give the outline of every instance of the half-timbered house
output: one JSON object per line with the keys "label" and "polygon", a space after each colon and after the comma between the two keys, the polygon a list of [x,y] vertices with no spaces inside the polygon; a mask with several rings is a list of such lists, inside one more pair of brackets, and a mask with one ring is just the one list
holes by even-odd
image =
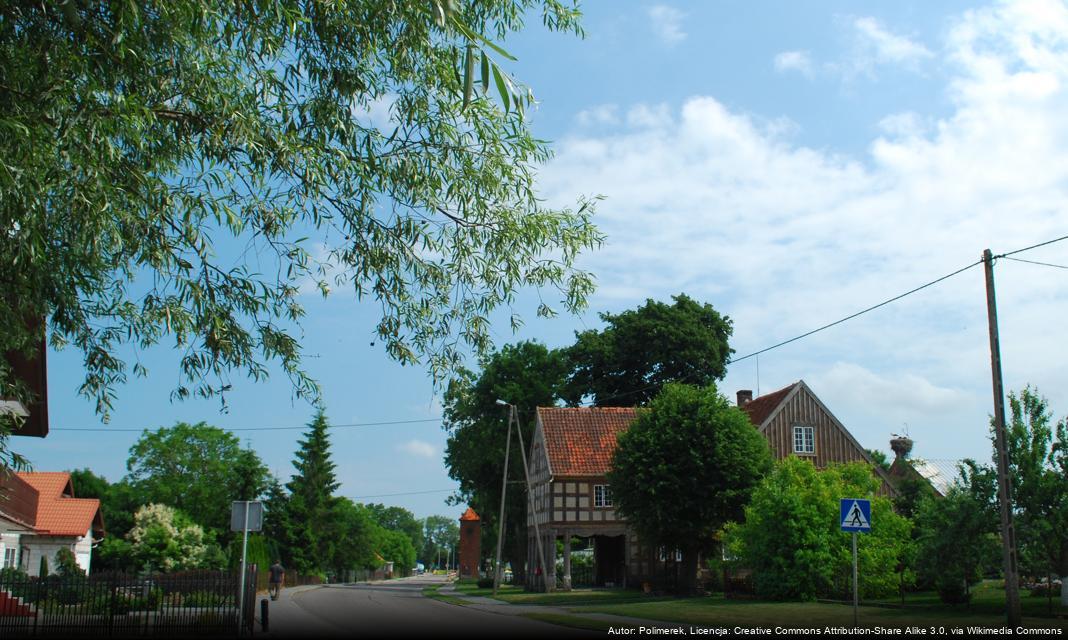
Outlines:
{"label": "half-timbered house", "polygon": [[[537,588],[559,585],[568,590],[572,583],[570,540],[575,537],[592,539],[594,563],[592,583],[599,586],[627,586],[650,580],[661,573],[664,562],[672,562],[674,551],[646,547],[614,508],[611,487],[607,479],[617,438],[636,418],[640,409],[608,407],[563,408],[538,407],[535,431],[530,450],[531,470],[531,509],[528,515],[528,566],[535,568],[540,554],[545,553],[546,574],[528,570],[528,587]],[[895,491],[886,473],[875,465],[868,453],[803,381],[754,399],[749,391],[738,392],[738,405],[767,439],[776,458],[794,455],[808,459],[821,468],[833,463],[861,461],[872,464],[881,481],[879,494],[894,495]],[[556,539],[563,539],[562,575],[557,576]]]}

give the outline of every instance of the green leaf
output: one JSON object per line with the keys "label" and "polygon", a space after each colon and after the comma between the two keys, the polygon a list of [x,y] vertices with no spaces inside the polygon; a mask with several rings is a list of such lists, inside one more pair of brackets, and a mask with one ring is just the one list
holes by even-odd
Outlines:
{"label": "green leaf", "polygon": [[511,94],[508,82],[499,68],[496,64],[492,64],[492,69],[496,85],[506,112],[508,112],[510,107],[510,98]]}
{"label": "green leaf", "polygon": [[481,77],[482,91],[484,95],[488,93],[490,82],[490,63],[489,58],[485,51],[481,51]]}
{"label": "green leaf", "polygon": [[473,86],[475,62],[474,45],[469,43],[466,47],[464,81],[464,91],[462,108],[466,110],[472,97],[473,91]]}

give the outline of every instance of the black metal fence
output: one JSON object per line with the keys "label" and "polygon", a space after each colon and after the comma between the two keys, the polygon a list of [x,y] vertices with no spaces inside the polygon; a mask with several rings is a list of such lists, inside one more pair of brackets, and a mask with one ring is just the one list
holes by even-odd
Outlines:
{"label": "black metal fence", "polygon": [[254,631],[257,573],[255,566],[251,566],[246,577],[243,615],[239,615],[241,572],[196,571],[145,575],[109,574],[93,574],[88,577],[56,575],[40,578],[9,572],[0,573],[0,638],[31,636],[78,636],[101,637],[162,636],[235,636],[239,634],[239,619],[249,635]]}

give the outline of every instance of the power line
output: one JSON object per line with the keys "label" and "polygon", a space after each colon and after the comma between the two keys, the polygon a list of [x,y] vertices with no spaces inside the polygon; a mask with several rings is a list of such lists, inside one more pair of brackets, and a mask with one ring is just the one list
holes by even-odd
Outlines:
{"label": "power line", "polygon": [[970,269],[982,263],[982,259],[970,264],[906,292],[888,299],[845,317],[784,341],[738,358],[731,358],[727,364],[733,364],[802,339],[860,316],[932,286]]}
{"label": "power line", "polygon": [[405,496],[431,494],[457,491],[455,489],[440,489],[436,490],[429,490],[406,492],[383,494],[359,496],[352,496],[351,499],[356,500],[374,498],[379,498]]}
{"label": "power line", "polygon": [[1031,264],[1068,270],[1068,266],[1050,263],[1022,259],[1010,257],[1006,256],[1003,256],[1005,259],[1018,262]]}
{"label": "power line", "polygon": [[1037,248],[1062,241],[1068,240],[1068,235],[1063,236],[1046,241],[1033,245],[994,256],[994,258],[1005,257]]}
{"label": "power line", "polygon": [[[411,424],[437,422],[442,422],[442,417],[424,419],[357,423],[337,424],[329,424],[328,429],[341,428],[351,428]],[[84,428],[60,427],[50,429],[56,431],[87,432],[135,432],[139,433],[149,429],[143,428],[82,427]],[[297,426],[253,427],[224,428],[224,430],[232,432],[259,431],[301,430],[309,428],[307,424]]]}

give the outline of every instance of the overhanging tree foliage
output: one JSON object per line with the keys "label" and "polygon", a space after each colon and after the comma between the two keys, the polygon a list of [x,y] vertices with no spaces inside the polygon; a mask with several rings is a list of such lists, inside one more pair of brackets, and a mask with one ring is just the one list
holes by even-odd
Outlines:
{"label": "overhanging tree foliage", "polygon": [[771,466],[772,460],[767,441],[754,429],[747,416],[731,404],[711,386],[704,389],[673,383],[665,386],[629,428],[619,436],[609,478],[618,512],[636,529],[643,544],[683,550],[679,590],[686,594],[694,591],[698,553],[709,548],[725,524],[739,518],[752,490]]}
{"label": "overhanging tree foliage", "polygon": [[605,313],[599,315],[607,325],[603,330],[588,330],[577,334],[575,344],[566,350],[571,370],[566,396],[572,404],[588,397],[598,406],[635,406],[647,404],[668,381],[705,386],[724,378],[731,351],[728,342],[733,330],[731,319],[720,314],[709,304],[701,304],[682,293],[672,297],[672,304],[649,300],[642,307],[617,314]]}
{"label": "overhanging tree foliage", "polygon": [[[499,68],[505,53],[490,42],[522,28],[529,11],[541,8],[544,25],[553,30],[580,32],[577,8],[559,0],[390,1],[371,0],[325,3],[308,0],[156,0],[110,3],[67,0],[60,2],[11,2],[0,5],[0,237],[0,351],[31,351],[38,333],[28,328],[26,318],[47,318],[52,346],[73,345],[83,353],[86,375],[80,390],[106,416],[126,376],[148,373],[140,362],[129,363],[118,347],[173,343],[182,355],[176,397],[221,395],[234,371],[260,379],[278,362],[301,395],[315,395],[317,387],[302,368],[299,335],[302,286],[328,292],[334,283],[351,284],[357,298],[371,297],[382,307],[377,332],[389,354],[405,364],[424,359],[436,377],[455,369],[467,347],[483,351],[489,346],[489,314],[526,285],[555,291],[564,310],[582,309],[593,286],[591,275],[574,267],[577,254],[600,243],[588,199],[567,210],[547,208],[534,192],[534,168],[550,155],[546,144],[532,136],[522,111],[532,100],[529,90]],[[25,397],[25,390],[0,365],[0,397]]]}

